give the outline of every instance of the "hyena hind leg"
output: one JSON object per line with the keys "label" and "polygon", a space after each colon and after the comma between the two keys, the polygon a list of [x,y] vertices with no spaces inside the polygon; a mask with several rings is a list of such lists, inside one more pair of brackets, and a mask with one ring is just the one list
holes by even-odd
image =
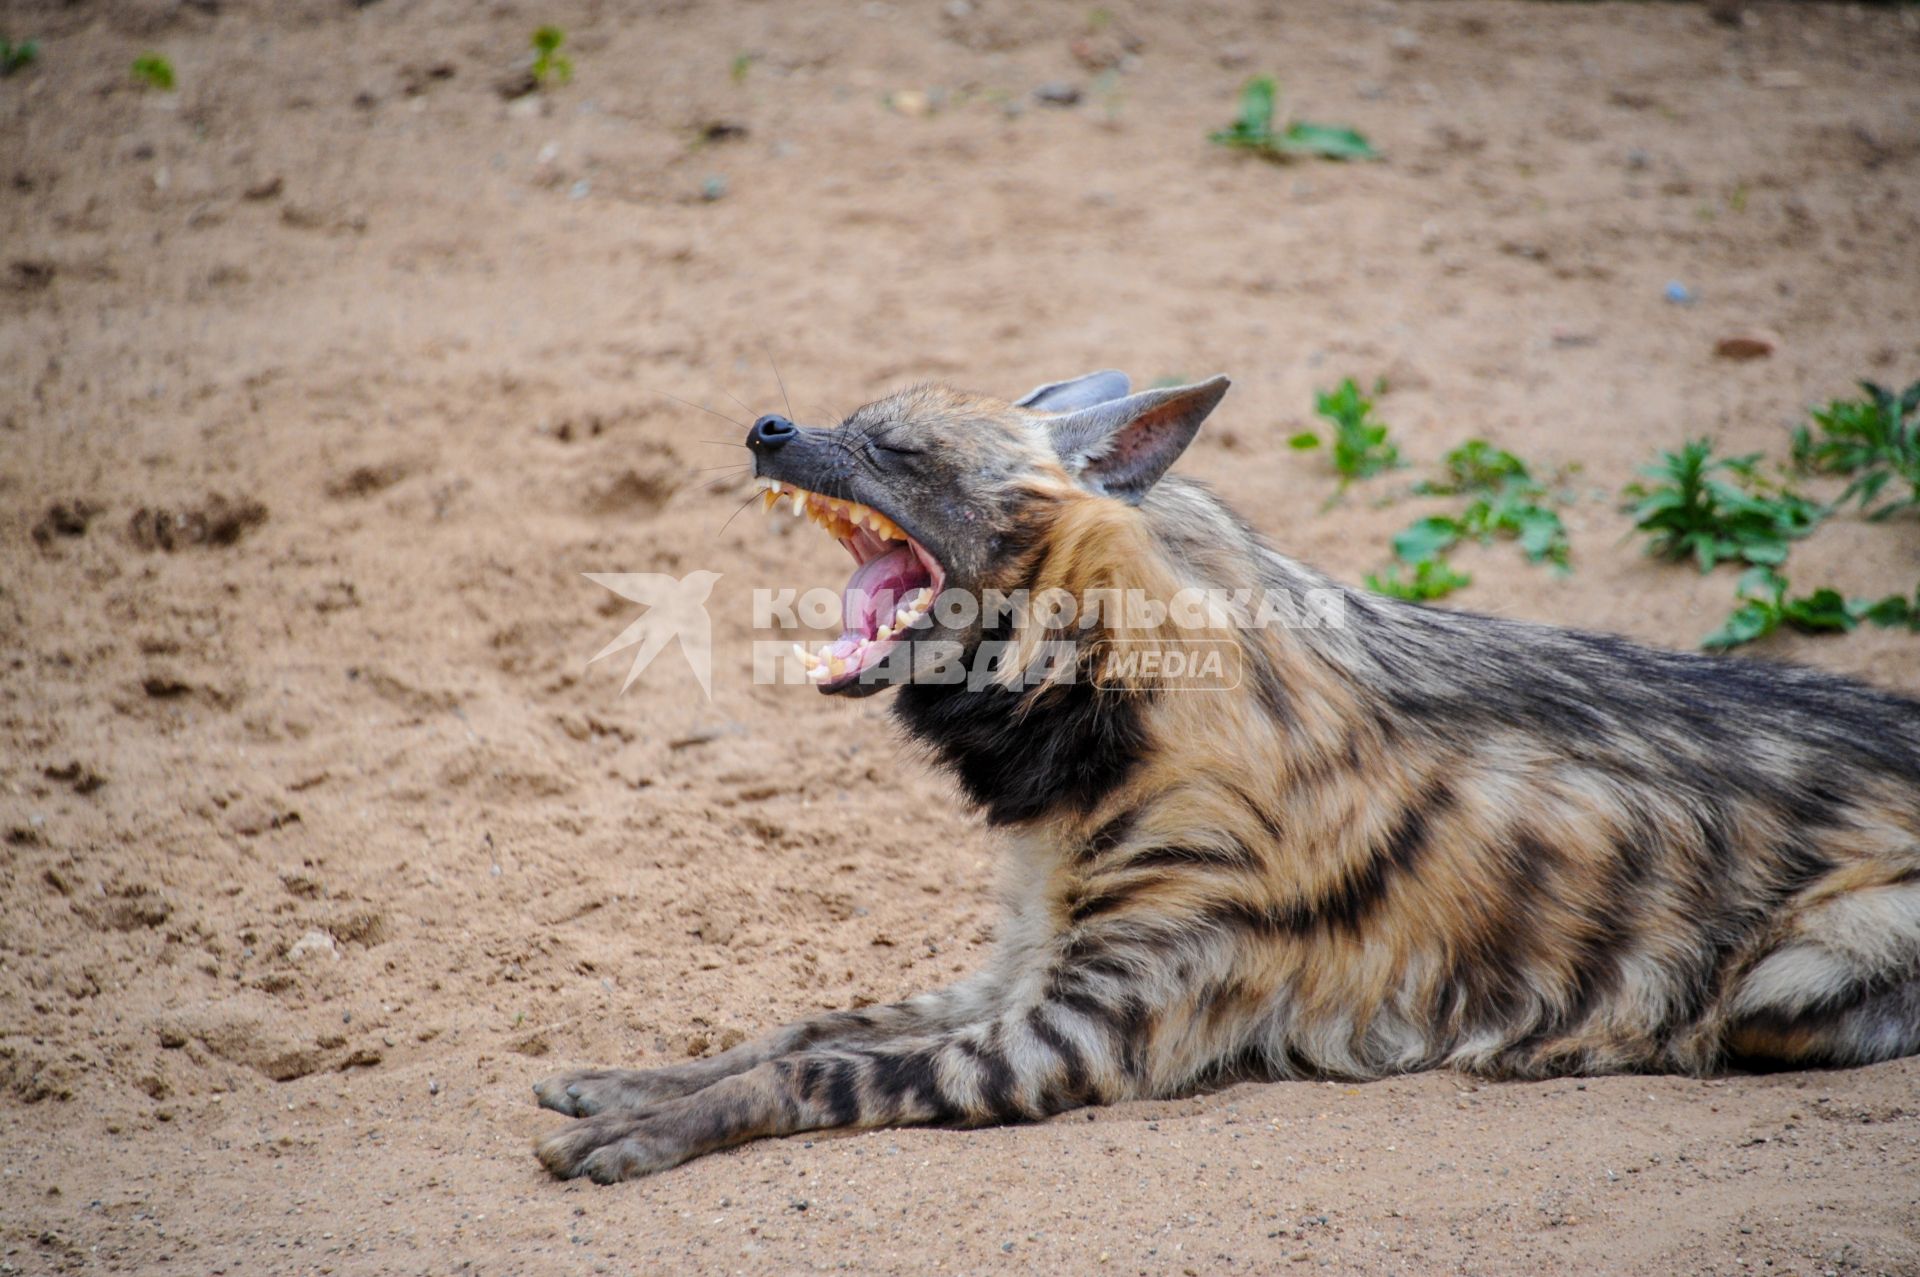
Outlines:
{"label": "hyena hind leg", "polygon": [[1797,918],[1790,938],[1747,972],[1733,998],[1726,1041],[1728,1053],[1735,1061],[1776,1066],[1865,1064],[1920,1053],[1920,883],[1909,882],[1849,892],[1819,903]]}
{"label": "hyena hind leg", "polygon": [[1859,1001],[1787,1015],[1760,1013],[1734,1022],[1726,1038],[1729,1057],[1734,1064],[1764,1068],[1855,1065],[1878,1062],[1920,1053],[1920,979],[1862,997]]}

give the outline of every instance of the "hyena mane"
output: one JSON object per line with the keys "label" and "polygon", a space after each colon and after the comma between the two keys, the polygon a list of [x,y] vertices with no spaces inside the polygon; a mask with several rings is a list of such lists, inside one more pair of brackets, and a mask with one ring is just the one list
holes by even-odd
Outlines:
{"label": "hyena mane", "polygon": [[[859,411],[833,431],[762,418],[750,438],[771,506],[783,496],[846,544],[859,565],[849,592],[849,632],[807,663],[825,692],[848,695],[895,685],[895,719],[957,781],[961,794],[1008,834],[1003,919],[986,968],[956,986],[877,1009],[829,1014],[704,1061],[655,1071],[587,1070],[541,1082],[541,1102],[581,1119],[539,1147],[550,1169],[605,1180],[647,1172],[758,1135],[825,1127],[1043,1117],[1077,1105],[1174,1094],[1219,1077],[1372,1076],[1446,1065],[1490,1076],[1859,1063],[1920,1051],[1920,704],[1829,673],[1751,660],[1664,652],[1612,637],[1415,605],[1345,588],[1278,553],[1200,483],[1162,476],[1227,387],[1224,380],[1131,395],[1113,372],[1042,387],[1016,403],[920,387]],[[949,590],[1052,591],[1163,603],[1184,593],[1312,602],[1286,624],[1207,606],[1183,628],[1169,612],[1066,620],[1029,611],[982,618],[968,628],[927,601]],[[1120,657],[1170,643],[1210,642],[1232,655],[1232,678],[1188,688],[1132,672]],[[990,678],[931,678],[923,649],[1001,654]],[[889,581],[909,600],[898,612],[861,606],[852,585]],[[1039,654],[1064,644],[1072,659],[1034,679]]]}

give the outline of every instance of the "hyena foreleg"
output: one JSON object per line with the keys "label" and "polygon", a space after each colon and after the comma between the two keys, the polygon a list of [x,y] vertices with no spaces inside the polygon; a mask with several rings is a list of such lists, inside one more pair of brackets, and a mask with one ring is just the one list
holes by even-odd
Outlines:
{"label": "hyena foreleg", "polygon": [[553,1174],[611,1182],[657,1172],[707,1152],[758,1138],[822,1129],[924,1124],[973,1126],[1036,1119],[1080,1106],[1156,1094],[1174,1078],[1184,1080],[1208,1059],[1196,1007],[1186,1000],[1155,996],[1170,985],[1106,950],[1103,957],[1046,965],[1011,983],[1003,1004],[976,1021],[941,1031],[866,1042],[813,1045],[760,1060],[693,1093],[589,1116],[538,1143],[537,1154]]}
{"label": "hyena foreleg", "polygon": [[811,1048],[856,1044],[939,1032],[980,1017],[993,1002],[993,985],[983,973],[946,988],[888,1005],[832,1013],[792,1024],[704,1060],[653,1069],[585,1069],[559,1073],[534,1084],[540,1106],[576,1117],[640,1110],[663,1101],[692,1095],[721,1080],[748,1071],[767,1062]]}

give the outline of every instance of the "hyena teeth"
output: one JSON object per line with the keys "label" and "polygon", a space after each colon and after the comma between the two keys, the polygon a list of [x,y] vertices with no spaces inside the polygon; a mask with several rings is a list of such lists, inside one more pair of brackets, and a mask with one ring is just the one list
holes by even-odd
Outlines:
{"label": "hyena teeth", "polygon": [[756,486],[762,495],[763,508],[769,512],[775,508],[780,497],[786,498],[790,515],[796,519],[804,515],[835,538],[846,540],[855,537],[864,527],[881,540],[889,542],[911,542],[905,531],[885,514],[862,503],[827,497],[763,476],[756,479]]}

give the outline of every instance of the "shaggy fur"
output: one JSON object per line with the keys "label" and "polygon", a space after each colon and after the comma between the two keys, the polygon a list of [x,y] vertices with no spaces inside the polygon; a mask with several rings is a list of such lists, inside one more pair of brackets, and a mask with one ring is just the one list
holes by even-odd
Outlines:
{"label": "shaggy fur", "polygon": [[914,682],[896,689],[896,717],[1010,838],[1004,919],[991,965],[958,985],[899,1004],[810,1020],[704,1061],[657,1070],[567,1072],[535,1087],[542,1104],[580,1118],[537,1150],[554,1173],[621,1180],[742,1140],[826,1127],[1016,1121],[1084,1105],[1177,1094],[1219,1076],[1368,1078],[1443,1065],[1491,1076],[1863,1063],[1920,1051],[1920,704],[1830,674],[1760,662],[1649,650],[1621,639],[1419,606],[1343,588],[1275,552],[1199,484],[1160,476],[1225,390],[1225,381],[1130,396],[1116,373],[1036,390],[1018,404],[921,387],[759,456],[759,472],[799,489],[878,508],[940,560],[950,589],[1136,590],[1163,601],[1183,587],[1339,593],[1343,625],[1210,628],[1239,658],[1238,686],[1208,695],[1098,675],[1114,652],[1167,638],[1163,628],[1042,630],[1035,619],[924,634],[962,645],[1007,641],[1025,660],[1047,637],[1076,643],[1078,678],[1026,687],[1018,659],[989,687]]}

